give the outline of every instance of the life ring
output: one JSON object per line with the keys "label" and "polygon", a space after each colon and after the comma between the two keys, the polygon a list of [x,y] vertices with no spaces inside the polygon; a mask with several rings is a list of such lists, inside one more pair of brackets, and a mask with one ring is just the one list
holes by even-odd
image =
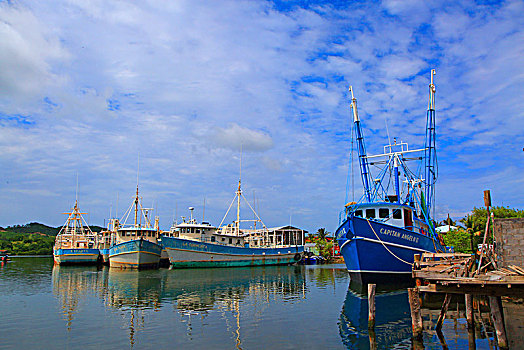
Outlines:
{"label": "life ring", "polygon": [[297,261],[301,260],[302,256],[300,253],[296,253],[294,256],[294,260]]}

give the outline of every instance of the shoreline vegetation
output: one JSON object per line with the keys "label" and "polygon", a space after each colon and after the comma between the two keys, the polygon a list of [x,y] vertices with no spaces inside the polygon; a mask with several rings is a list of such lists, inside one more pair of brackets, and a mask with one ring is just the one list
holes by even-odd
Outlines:
{"label": "shoreline vegetation", "polygon": [[[478,246],[482,244],[488,213],[487,208],[479,208],[475,207],[467,216],[458,221],[462,227],[458,227],[442,235],[445,245],[454,247],[454,252],[471,254],[476,253]],[[514,209],[507,207],[499,206],[495,206],[489,210],[493,214],[495,219],[508,218],[524,218],[524,210]],[[446,219],[440,224],[443,225],[457,226],[457,223],[450,219]],[[492,234],[490,234],[487,244],[492,244]]]}
{"label": "shoreline vegetation", "polygon": [[[25,225],[19,225],[9,226],[5,228],[0,227],[0,250],[6,250],[10,256],[52,256],[53,252],[53,247],[56,235],[60,232],[61,226],[57,227],[48,226],[40,223],[33,222]],[[102,227],[94,226],[90,226],[94,233],[102,230]]]}

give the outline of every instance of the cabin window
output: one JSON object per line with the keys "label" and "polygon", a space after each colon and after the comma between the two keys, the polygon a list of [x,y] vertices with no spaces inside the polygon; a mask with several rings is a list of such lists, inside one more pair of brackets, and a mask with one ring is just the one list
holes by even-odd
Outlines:
{"label": "cabin window", "polygon": [[232,238],[229,238],[229,244],[232,244]]}
{"label": "cabin window", "polygon": [[240,244],[240,239],[238,239],[237,242],[237,244]]}
{"label": "cabin window", "polygon": [[374,218],[376,217],[375,213],[375,209],[366,209],[366,217],[369,218]]}
{"label": "cabin window", "polygon": [[362,217],[363,215],[363,211],[361,210],[356,210],[355,212],[355,216],[357,216]]}
{"label": "cabin window", "polygon": [[200,233],[200,229],[197,228],[196,231],[196,233]]}
{"label": "cabin window", "polygon": [[215,236],[212,236],[211,238],[211,242],[215,242]]}
{"label": "cabin window", "polygon": [[221,241],[225,241],[225,238],[223,237],[222,236]]}
{"label": "cabin window", "polygon": [[389,209],[385,208],[380,208],[379,211],[379,218],[388,218],[389,216]]}
{"label": "cabin window", "polygon": [[395,209],[393,212],[393,218],[396,219],[402,219],[402,213],[400,209]]}

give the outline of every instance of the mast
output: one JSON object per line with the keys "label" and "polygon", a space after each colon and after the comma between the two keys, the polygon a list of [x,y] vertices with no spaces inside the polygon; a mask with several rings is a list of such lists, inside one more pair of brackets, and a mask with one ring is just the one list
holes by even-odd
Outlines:
{"label": "mast", "polygon": [[369,167],[366,153],[364,140],[359,118],[357,108],[357,101],[353,94],[352,86],[350,86],[349,91],[351,94],[351,107],[353,114],[353,121],[355,126],[359,160],[360,170],[361,168],[361,174],[364,190],[365,195],[368,202],[371,202],[370,177]]}
{"label": "mast", "polygon": [[241,148],[240,162],[240,166],[239,179],[238,188],[236,192],[237,200],[237,217],[235,230],[237,235],[241,234],[240,233],[240,203],[242,194],[241,187],[241,177],[242,157],[242,146]]}
{"label": "mast", "polygon": [[137,227],[138,215],[138,206],[139,198],[138,185],[137,185],[135,201],[135,208],[134,213],[135,211],[134,224],[135,228]]}
{"label": "mast", "polygon": [[398,157],[395,153],[393,156],[394,157],[393,162],[394,160],[394,175],[395,185],[395,189],[397,200],[398,204],[399,203],[401,202],[400,195],[399,175],[399,162]]}
{"label": "mast", "polygon": [[135,228],[137,227],[138,215],[139,196],[139,155],[138,153],[137,170],[137,184],[135,202],[135,211],[134,224]]}
{"label": "mast", "polygon": [[433,79],[436,72],[433,68],[431,71],[431,78],[429,86],[429,95],[427,116],[426,129],[424,166],[425,164],[425,186],[424,191],[427,215],[429,215],[434,202],[435,186],[437,175],[436,139],[435,118],[435,94],[436,90]]}

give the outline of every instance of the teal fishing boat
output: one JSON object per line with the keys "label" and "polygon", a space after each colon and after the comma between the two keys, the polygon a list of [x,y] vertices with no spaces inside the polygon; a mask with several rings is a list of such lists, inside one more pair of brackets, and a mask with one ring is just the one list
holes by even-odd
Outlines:
{"label": "teal fishing boat", "polygon": [[[158,227],[158,219],[155,220],[155,226],[151,225],[149,214],[151,209],[143,208],[140,202],[139,193],[137,184],[136,195],[133,203],[125,213],[122,226],[118,221],[113,224],[114,229],[111,239],[112,242],[109,251],[109,263],[110,267],[139,269],[150,268],[158,268],[162,250],[162,246],[159,242],[160,231]],[[133,224],[125,225],[132,213],[134,213],[134,219]]]}

